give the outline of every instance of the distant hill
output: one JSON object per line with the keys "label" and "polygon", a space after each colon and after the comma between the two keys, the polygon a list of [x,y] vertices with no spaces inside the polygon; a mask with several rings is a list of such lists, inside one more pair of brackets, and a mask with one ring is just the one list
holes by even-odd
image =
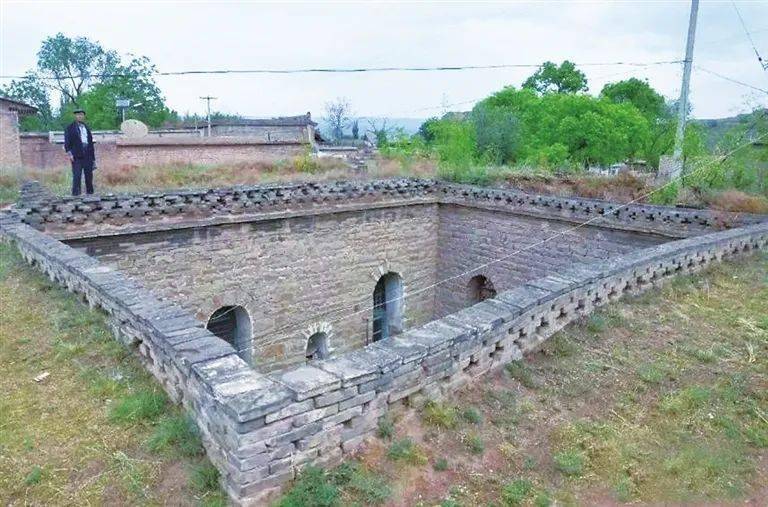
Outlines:
{"label": "distant hill", "polygon": [[[745,113],[730,117],[714,119],[697,119],[692,121],[703,127],[705,132],[705,140],[707,147],[711,148],[715,147],[728,131],[738,126],[748,126],[753,122],[756,114],[762,114],[758,111],[749,113]],[[768,109],[764,109],[761,113],[768,114]]]}

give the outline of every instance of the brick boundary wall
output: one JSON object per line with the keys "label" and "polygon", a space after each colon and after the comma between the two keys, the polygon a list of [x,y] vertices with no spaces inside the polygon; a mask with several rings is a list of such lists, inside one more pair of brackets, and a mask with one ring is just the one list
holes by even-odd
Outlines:
{"label": "brick boundary wall", "polygon": [[[311,150],[312,146],[309,142],[290,141],[267,141],[254,137],[188,137],[169,136],[165,137],[154,137],[118,139],[94,139],[94,144],[97,166],[102,169],[116,169],[149,165],[158,166],[172,164],[220,165],[226,163],[276,162],[282,160],[289,160],[305,155]],[[17,166],[32,170],[49,172],[69,170],[70,164],[63,148],[63,144],[50,142],[48,134],[24,133],[20,137],[16,134]]]}
{"label": "brick boundary wall", "polygon": [[402,205],[415,202],[456,204],[577,223],[592,220],[589,225],[656,234],[679,238],[760,222],[764,217],[756,215],[639,204],[624,205],[597,200],[528,194],[517,190],[484,188],[444,183],[433,180],[404,178],[398,179],[363,181],[308,182],[208,189],[185,189],[144,194],[110,194],[93,196],[59,197],[22,203],[23,221],[60,239],[74,239],[86,237],[133,233],[269,219],[308,214],[315,210],[321,213],[361,209],[373,206]]}
{"label": "brick boundary wall", "polygon": [[768,249],[768,222],[673,241],[605,261],[552,274],[425,325],[337,357],[267,374],[258,374],[237,356],[233,348],[207,331],[199,321],[175,304],[161,300],[123,275],[23,222],[15,212],[0,212],[0,238],[14,242],[25,259],[94,306],[103,309],[118,340],[135,349],[142,361],[173,399],[191,412],[200,428],[209,457],[221,472],[221,482],[233,503],[240,505],[262,505],[307,464],[334,465],[375,432],[379,418],[394,408],[419,406],[424,400],[441,397],[477,377],[531,351],[565,325],[626,294],[635,294],[659,285],[674,275],[695,272],[721,259],[753,250]]}

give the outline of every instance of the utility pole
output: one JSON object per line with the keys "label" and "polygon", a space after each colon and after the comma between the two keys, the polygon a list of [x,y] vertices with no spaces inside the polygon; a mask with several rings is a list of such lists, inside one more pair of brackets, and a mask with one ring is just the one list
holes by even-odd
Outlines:
{"label": "utility pole", "polygon": [[208,96],[204,96],[199,99],[206,100],[207,104],[207,137],[211,137],[211,113],[210,104],[211,100],[213,100],[217,99],[216,97]]}
{"label": "utility pole", "polygon": [[697,20],[699,0],[692,0],[687,37],[686,48],[680,97],[678,103],[678,121],[673,156],[673,165],[669,174],[671,179],[679,177],[682,173],[683,166],[682,159],[682,155],[689,99],[689,84],[692,65],[694,44]]}

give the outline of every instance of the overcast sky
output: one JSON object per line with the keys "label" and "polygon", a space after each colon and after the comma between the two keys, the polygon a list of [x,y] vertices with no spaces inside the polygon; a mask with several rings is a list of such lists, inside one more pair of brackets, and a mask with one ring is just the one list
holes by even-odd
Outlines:
{"label": "overcast sky", "polygon": [[[538,64],[545,60],[585,62],[645,62],[683,59],[690,2],[611,2],[379,3],[368,2],[330,3],[181,2],[99,1],[20,2],[1,0],[0,5],[0,75],[18,75],[33,67],[41,40],[60,31],[69,36],[85,36],[123,54],[147,55],[161,71],[212,69]],[[324,103],[338,96],[348,97],[357,115],[424,117],[440,114],[445,105],[480,99],[508,84],[518,86],[534,69],[500,69],[450,72],[199,76],[158,77],[158,82],[171,108],[181,113],[203,113],[202,95],[215,95],[214,109],[249,116],[291,115],[311,111],[314,117],[322,116]],[[701,1],[694,64],[763,89],[768,89],[768,72],[761,69],[731,3]],[[767,103],[767,95],[695,69],[692,78],[693,115],[700,118],[728,116]],[[667,97],[679,95],[680,64],[641,68],[624,66],[584,66],[592,93],[598,93],[604,83],[634,76],[646,79]],[[737,3],[761,54],[768,60],[768,1]],[[448,108],[454,110],[472,108],[469,102]]]}

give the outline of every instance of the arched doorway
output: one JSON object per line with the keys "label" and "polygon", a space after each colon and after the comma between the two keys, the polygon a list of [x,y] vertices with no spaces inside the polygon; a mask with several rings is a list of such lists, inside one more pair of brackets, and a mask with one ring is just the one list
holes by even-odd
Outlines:
{"label": "arched doorway", "polygon": [[488,278],[483,275],[477,275],[470,280],[468,285],[469,291],[470,304],[474,304],[496,296],[497,292],[492,282]]}
{"label": "arched doorway", "polygon": [[306,356],[307,360],[326,359],[329,355],[329,350],[328,335],[324,332],[316,332],[309,337],[307,341]]}
{"label": "arched doorway", "polygon": [[250,318],[246,310],[241,306],[225,306],[216,310],[209,319],[206,328],[215,335],[231,344],[235,349],[240,357],[250,365],[252,362],[252,331]]}
{"label": "arched doorway", "polygon": [[373,295],[373,330],[372,335],[373,341],[381,340],[402,332],[402,322],[403,318],[402,314],[403,302],[402,298],[403,294],[401,277],[396,273],[390,272],[383,275],[378,281],[375,287]]}

